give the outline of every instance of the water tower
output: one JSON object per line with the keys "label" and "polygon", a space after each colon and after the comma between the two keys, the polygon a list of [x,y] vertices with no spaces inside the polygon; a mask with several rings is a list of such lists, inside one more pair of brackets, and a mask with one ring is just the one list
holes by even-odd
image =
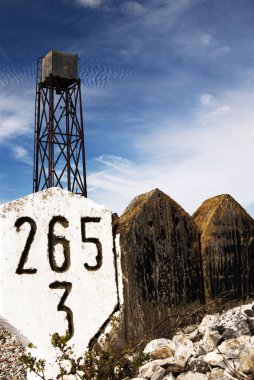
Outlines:
{"label": "water tower", "polygon": [[76,54],[73,54],[52,50],[44,57],[38,59],[37,70],[35,112],[34,160],[33,192],[37,192],[52,187],[58,187],[65,188],[73,192],[87,197],[85,159],[84,134],[83,125],[81,93],[81,83],[78,77],[78,58]]}

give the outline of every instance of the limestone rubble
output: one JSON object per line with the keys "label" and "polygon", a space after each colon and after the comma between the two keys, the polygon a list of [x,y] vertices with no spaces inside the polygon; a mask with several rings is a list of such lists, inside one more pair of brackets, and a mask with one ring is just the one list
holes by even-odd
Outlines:
{"label": "limestone rubble", "polygon": [[[205,380],[254,379],[254,303],[246,305],[236,307],[220,314],[210,315],[206,315],[200,324],[180,331],[171,339],[156,339],[147,344],[143,352],[150,355],[151,359],[139,369],[139,376],[134,380]],[[165,353],[168,353],[168,357],[165,357]]]}
{"label": "limestone rubble", "polygon": [[[221,314],[206,315],[200,324],[186,327],[176,333],[172,339],[168,339],[162,338],[153,340],[146,345],[144,352],[150,356],[150,360],[139,369],[138,377],[131,380],[227,380],[231,379],[249,380],[254,379],[254,301],[253,303],[233,308]],[[21,344],[6,330],[0,329],[0,380],[26,380],[25,372],[18,360],[23,351]]]}

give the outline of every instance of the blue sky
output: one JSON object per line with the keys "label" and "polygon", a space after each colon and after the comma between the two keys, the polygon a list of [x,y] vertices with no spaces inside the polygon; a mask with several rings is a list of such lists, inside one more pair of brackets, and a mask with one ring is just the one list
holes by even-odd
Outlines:
{"label": "blue sky", "polygon": [[230,194],[254,216],[254,178],[253,174],[254,146],[254,2],[250,0],[145,0],[134,1],[120,0],[0,0],[0,203],[6,202],[32,193],[33,132],[34,122],[35,74],[37,57],[43,56],[51,49],[75,52],[80,56],[79,71],[82,80],[83,108],[85,124],[88,194],[90,198],[120,213],[136,195],[158,187],[178,202],[187,212],[192,213],[206,198],[224,193]]}

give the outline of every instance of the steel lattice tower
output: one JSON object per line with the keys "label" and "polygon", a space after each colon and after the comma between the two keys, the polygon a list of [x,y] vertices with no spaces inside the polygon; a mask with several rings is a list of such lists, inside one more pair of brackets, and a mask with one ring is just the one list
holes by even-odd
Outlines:
{"label": "steel lattice tower", "polygon": [[51,51],[43,58],[38,58],[37,69],[35,115],[34,156],[34,167],[33,192],[40,191],[52,187],[58,187],[65,188],[72,192],[87,196],[84,138],[81,93],[81,83],[77,73],[77,55],[55,51]]}

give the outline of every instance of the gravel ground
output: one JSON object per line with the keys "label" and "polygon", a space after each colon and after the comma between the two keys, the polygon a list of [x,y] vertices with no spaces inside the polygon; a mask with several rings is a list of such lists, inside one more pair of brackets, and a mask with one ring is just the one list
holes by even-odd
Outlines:
{"label": "gravel ground", "polygon": [[4,328],[0,327],[0,380],[26,380],[26,372],[23,367],[19,360],[20,355],[24,353],[24,348],[20,342],[15,337],[11,335],[11,333]]}

